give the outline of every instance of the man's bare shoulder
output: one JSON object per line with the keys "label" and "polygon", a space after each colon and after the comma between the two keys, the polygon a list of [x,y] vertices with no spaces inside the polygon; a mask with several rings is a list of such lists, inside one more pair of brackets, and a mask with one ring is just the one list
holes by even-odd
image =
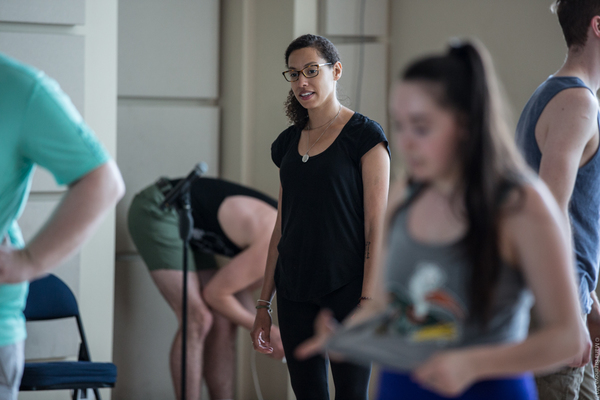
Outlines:
{"label": "man's bare shoulder", "polygon": [[598,108],[598,102],[596,98],[589,89],[580,87],[566,89],[560,92],[549,102],[540,118],[553,122],[559,122],[567,120],[577,120],[583,117],[595,121],[597,120]]}
{"label": "man's bare shoulder", "polygon": [[536,138],[543,149],[545,141],[560,142],[567,139],[573,144],[580,141],[580,145],[585,145],[598,131],[598,103],[597,98],[593,95],[589,89],[580,87],[566,89],[557,94],[548,104],[542,113],[536,127]]}

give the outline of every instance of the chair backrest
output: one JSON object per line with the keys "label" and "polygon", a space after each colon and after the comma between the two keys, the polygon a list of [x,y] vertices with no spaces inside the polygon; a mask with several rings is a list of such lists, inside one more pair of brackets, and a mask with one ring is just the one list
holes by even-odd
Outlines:
{"label": "chair backrest", "polygon": [[79,312],[77,302],[70,288],[59,278],[52,274],[34,281],[30,283],[26,307],[24,311],[25,316],[28,321],[47,320],[70,317],[79,317]]}

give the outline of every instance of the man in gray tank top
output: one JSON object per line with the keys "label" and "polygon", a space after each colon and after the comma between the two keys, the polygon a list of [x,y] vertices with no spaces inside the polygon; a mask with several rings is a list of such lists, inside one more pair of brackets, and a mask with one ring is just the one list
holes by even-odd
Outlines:
{"label": "man in gray tank top", "polygon": [[[596,350],[600,350],[600,309],[595,292],[598,279],[598,265],[600,250],[600,192],[599,111],[596,93],[600,87],[600,0],[557,0],[553,7],[557,13],[568,47],[568,54],[564,65],[537,89],[525,107],[518,124],[516,137],[517,143],[530,166],[537,171],[552,192],[565,216],[569,219],[575,253],[583,320],[587,320],[591,338]],[[535,377],[541,399],[598,399],[593,366],[593,356],[590,361],[590,346],[586,352],[563,369],[550,375]]]}

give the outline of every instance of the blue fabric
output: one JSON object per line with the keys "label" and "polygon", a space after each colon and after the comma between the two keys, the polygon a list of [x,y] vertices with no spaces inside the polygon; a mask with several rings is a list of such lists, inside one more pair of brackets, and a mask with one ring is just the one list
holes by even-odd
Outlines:
{"label": "blue fabric", "polygon": [[[589,293],[596,289],[598,278],[598,271],[600,251],[600,163],[600,150],[592,157],[588,163],[579,169],[577,175],[569,207],[569,213],[572,229],[579,281],[579,295],[582,309],[587,315],[591,310],[592,301]],[[585,88],[591,91],[578,77],[555,77],[551,76],[536,90],[526,105],[522,113],[517,126],[516,135],[517,144],[529,165],[538,173],[542,156],[535,137],[535,129],[540,116],[548,103],[561,91],[572,88]],[[597,120],[600,127],[600,112]]]}
{"label": "blue fabric", "polygon": [[[461,400],[536,400],[538,397],[534,379],[532,375],[528,374],[512,378],[482,381],[475,384],[459,397],[452,397],[452,399]],[[448,399],[448,397],[441,396],[423,388],[416,383],[412,381],[409,375],[385,370],[381,373],[378,400],[439,400]]]}
{"label": "blue fabric", "polygon": [[115,365],[111,363],[104,363],[80,361],[75,361],[71,362],[26,363],[23,376],[21,383],[21,390],[31,390],[35,388],[48,388],[52,386],[63,386],[89,384],[90,388],[98,386],[114,386],[117,375],[117,369]]}
{"label": "blue fabric", "polygon": [[28,321],[55,319],[78,316],[79,312],[76,300],[72,292],[64,282],[54,275],[47,276],[30,283],[30,289],[24,314]]}

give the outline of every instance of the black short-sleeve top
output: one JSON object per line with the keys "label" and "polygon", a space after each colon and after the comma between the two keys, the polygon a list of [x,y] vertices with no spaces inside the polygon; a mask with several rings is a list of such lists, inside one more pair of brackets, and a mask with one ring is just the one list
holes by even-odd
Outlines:
{"label": "black short-sleeve top", "polygon": [[363,277],[365,249],[363,188],[361,165],[361,157],[378,144],[383,142],[389,152],[387,139],[380,124],[356,112],[347,123],[333,143],[323,152],[313,156],[304,164],[297,149],[302,130],[293,125],[282,132],[272,145],[272,159],[280,169],[280,180],[282,187],[281,222],[282,235],[278,247],[279,255],[275,272],[275,282],[278,295],[294,301],[305,301],[317,299],[343,286],[354,279]]}
{"label": "black short-sleeve top", "polygon": [[[248,196],[264,202],[275,209],[277,208],[277,201],[270,197],[256,190],[231,182],[221,179],[202,177],[193,181],[190,187],[190,203],[194,224],[190,245],[198,250],[208,254],[217,254],[229,257],[233,257],[239,254],[243,250],[230,240],[221,227],[218,218],[218,211],[221,205],[230,196]],[[181,179],[171,180],[172,187],[176,185]]]}

